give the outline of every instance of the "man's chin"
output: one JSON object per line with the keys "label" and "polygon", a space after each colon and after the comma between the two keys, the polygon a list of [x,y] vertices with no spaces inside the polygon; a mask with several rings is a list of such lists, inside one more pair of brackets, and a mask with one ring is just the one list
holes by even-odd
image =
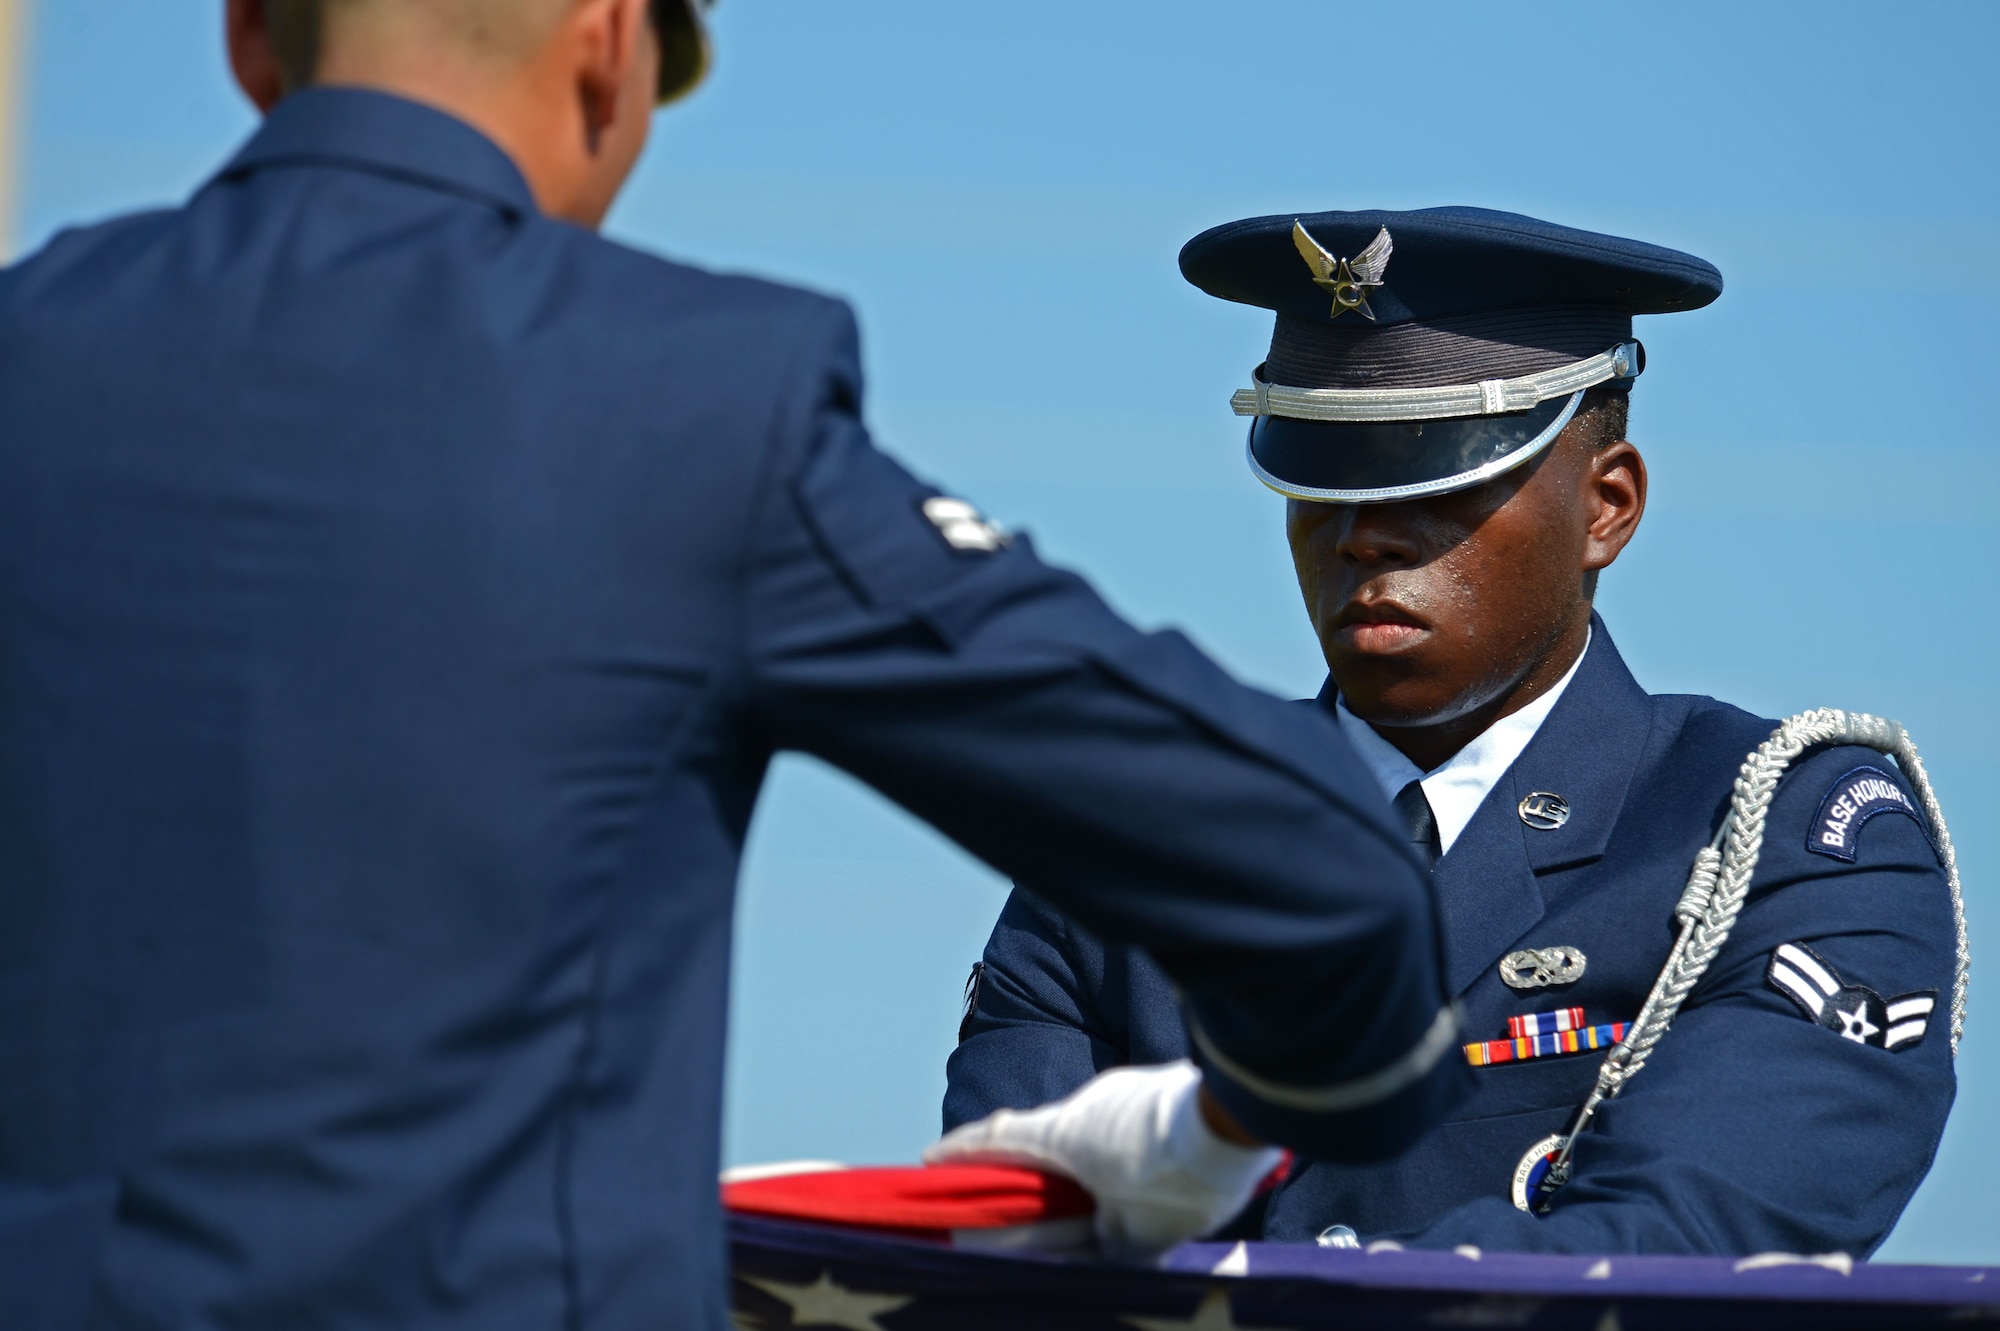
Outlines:
{"label": "man's chin", "polygon": [[1336,664],[1332,670],[1333,681],[1347,710],[1378,729],[1420,728],[1445,722],[1463,711],[1453,690],[1425,674],[1417,664],[1405,658],[1374,658]]}
{"label": "man's chin", "polygon": [[1421,730],[1442,724],[1452,718],[1430,711],[1382,708],[1359,708],[1347,702],[1348,710],[1375,729],[1382,732],[1401,730]]}

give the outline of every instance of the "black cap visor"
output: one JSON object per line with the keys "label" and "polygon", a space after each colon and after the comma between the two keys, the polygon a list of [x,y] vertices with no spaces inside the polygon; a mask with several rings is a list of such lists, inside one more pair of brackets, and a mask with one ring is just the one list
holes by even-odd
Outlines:
{"label": "black cap visor", "polygon": [[1418,421],[1324,422],[1277,416],[1255,416],[1249,429],[1249,465],[1264,484],[1288,497],[1317,502],[1353,503],[1386,502],[1423,497],[1473,487],[1528,460],[1554,440],[1582,403],[1580,390],[1521,412]]}

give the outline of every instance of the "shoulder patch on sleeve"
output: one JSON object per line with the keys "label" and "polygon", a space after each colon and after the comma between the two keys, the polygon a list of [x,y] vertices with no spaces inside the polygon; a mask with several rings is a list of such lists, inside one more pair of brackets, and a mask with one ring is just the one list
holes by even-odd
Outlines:
{"label": "shoulder patch on sleeve", "polygon": [[1924,1037],[1938,996],[1935,990],[1911,992],[1886,1000],[1870,988],[1846,983],[1823,958],[1802,943],[1786,943],[1773,950],[1767,969],[1767,983],[1793,1001],[1806,1019],[1854,1043],[1895,1051],[1919,1045]]}
{"label": "shoulder patch on sleeve", "polygon": [[971,503],[944,495],[924,499],[920,507],[922,513],[950,549],[961,552],[990,553],[1010,543],[1012,539],[1011,533],[984,516]]}
{"label": "shoulder patch on sleeve", "polygon": [[1862,766],[1850,770],[1835,781],[1824,796],[1806,838],[1807,851],[1848,862],[1856,861],[1860,831],[1869,820],[1882,813],[1898,813],[1913,819],[1928,838],[1930,832],[1920,811],[1895,775],[1875,766]]}
{"label": "shoulder patch on sleeve", "polygon": [[858,423],[846,421],[840,429],[830,429],[792,482],[793,503],[819,549],[870,605],[910,608],[954,596],[966,577],[1004,557],[1007,550],[1024,544],[982,516],[972,504],[940,494],[872,445]]}

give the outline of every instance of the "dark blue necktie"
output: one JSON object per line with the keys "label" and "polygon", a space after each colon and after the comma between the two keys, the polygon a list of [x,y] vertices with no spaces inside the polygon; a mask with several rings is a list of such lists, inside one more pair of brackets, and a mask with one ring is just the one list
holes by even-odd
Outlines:
{"label": "dark blue necktie", "polygon": [[1441,854],[1441,843],[1435,817],[1419,780],[1413,780],[1398,793],[1392,803],[1403,823],[1412,846],[1427,867],[1433,868]]}

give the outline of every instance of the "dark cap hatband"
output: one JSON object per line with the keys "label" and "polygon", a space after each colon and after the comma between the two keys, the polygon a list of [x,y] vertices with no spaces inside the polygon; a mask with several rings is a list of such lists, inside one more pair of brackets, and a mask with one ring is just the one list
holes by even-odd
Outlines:
{"label": "dark cap hatband", "polygon": [[1183,248],[1180,266],[1190,281],[1212,294],[1276,311],[1271,353],[1231,402],[1238,414],[1253,417],[1248,450],[1253,471],[1269,486],[1292,497],[1327,502],[1378,502],[1437,494],[1476,485],[1532,458],[1561,432],[1592,387],[1624,391],[1644,367],[1643,349],[1630,336],[1633,315],[1701,307],[1719,295],[1722,280],[1712,265],[1676,251],[1481,209],[1444,208],[1405,213],[1330,213],[1250,219],[1206,231]]}

